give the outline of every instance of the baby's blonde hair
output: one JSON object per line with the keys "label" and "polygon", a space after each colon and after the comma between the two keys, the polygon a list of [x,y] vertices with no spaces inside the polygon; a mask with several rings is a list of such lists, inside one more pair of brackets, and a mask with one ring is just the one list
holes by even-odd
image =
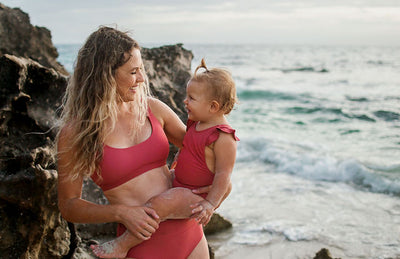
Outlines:
{"label": "baby's blonde hair", "polygon": [[[221,68],[214,68],[208,69],[205,62],[203,57],[200,65],[196,68],[193,76],[190,81],[205,83],[204,84],[207,88],[208,93],[210,98],[216,101],[220,104],[220,108],[225,114],[229,114],[233,109],[235,104],[239,102],[236,94],[236,90],[235,83],[229,71]],[[197,73],[200,68],[205,68],[205,72]]]}

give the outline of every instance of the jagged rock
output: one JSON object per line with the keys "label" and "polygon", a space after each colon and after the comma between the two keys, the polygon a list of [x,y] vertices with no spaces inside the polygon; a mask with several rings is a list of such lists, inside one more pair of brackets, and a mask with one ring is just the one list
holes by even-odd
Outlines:
{"label": "jagged rock", "polygon": [[70,232],[66,221],[62,219],[58,210],[56,194],[57,173],[54,169],[51,147],[54,134],[50,129],[55,125],[53,120],[56,108],[61,105],[60,92],[65,91],[66,78],[51,69],[42,66],[35,61],[6,54],[0,57],[1,108],[0,113],[0,224],[0,253],[3,258],[61,258],[70,251]]}
{"label": "jagged rock", "polygon": [[68,73],[64,67],[59,63],[57,61],[58,53],[51,40],[51,32],[46,28],[31,25],[29,15],[18,8],[14,8],[12,9],[0,3],[0,55],[9,54],[32,59],[47,67],[52,67],[62,74],[67,75]]}
{"label": "jagged rock", "polygon": [[325,248],[322,248],[319,252],[318,251],[313,259],[341,259],[339,258],[333,258],[331,255],[329,250]]}
{"label": "jagged rock", "polygon": [[62,219],[57,207],[56,196],[56,188],[57,174],[55,170],[48,170],[44,169],[38,164],[31,163],[31,167],[10,175],[0,174],[0,253],[2,258],[62,258],[70,249],[70,233],[66,221]]}
{"label": "jagged rock", "polygon": [[28,113],[27,115],[37,121],[40,126],[48,129],[53,127],[56,109],[60,107],[62,94],[65,90],[67,81],[67,77],[59,73],[54,69],[45,67],[35,61],[21,57],[6,54],[0,57],[0,81],[1,85],[0,96],[0,108],[5,109],[10,109],[14,112],[23,114]]}
{"label": "jagged rock", "polygon": [[61,75],[54,70],[42,66],[35,61],[6,54],[0,58],[0,81],[1,87],[0,98],[1,102],[0,119],[0,149],[1,153],[0,168],[1,173],[7,175],[11,175],[24,170],[38,164],[47,169],[51,163],[51,159],[50,151],[44,152],[51,144],[56,132],[50,130],[54,127],[54,121],[56,109],[61,105],[61,93],[65,91],[66,81],[66,77]]}
{"label": "jagged rock", "polygon": [[206,235],[210,235],[216,233],[226,230],[232,227],[232,223],[227,220],[220,215],[216,213],[214,213],[210,221],[204,228],[204,232]]}

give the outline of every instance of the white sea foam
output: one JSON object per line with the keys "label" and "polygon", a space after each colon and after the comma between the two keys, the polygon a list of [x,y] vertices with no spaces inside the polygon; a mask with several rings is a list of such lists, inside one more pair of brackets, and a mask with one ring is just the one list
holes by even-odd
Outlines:
{"label": "white sea foam", "polygon": [[298,223],[294,223],[278,221],[273,221],[266,224],[262,227],[263,232],[267,232],[276,235],[280,235],[284,236],[286,240],[291,241],[309,241],[316,240],[318,237],[318,233],[316,233],[311,229],[304,225],[299,225]]}
{"label": "white sea foam", "polygon": [[352,158],[341,160],[328,154],[321,153],[320,150],[313,150],[311,146],[307,146],[300,149],[298,144],[294,144],[289,148],[287,147],[291,144],[257,138],[257,140],[253,139],[242,139],[239,146],[238,157],[238,161],[242,162],[258,160],[268,164],[274,165],[277,172],[287,173],[311,180],[319,181],[342,182],[365,188],[373,192],[391,193],[396,195],[400,194],[400,181],[396,179],[389,179],[378,171],[364,165],[360,162]]}

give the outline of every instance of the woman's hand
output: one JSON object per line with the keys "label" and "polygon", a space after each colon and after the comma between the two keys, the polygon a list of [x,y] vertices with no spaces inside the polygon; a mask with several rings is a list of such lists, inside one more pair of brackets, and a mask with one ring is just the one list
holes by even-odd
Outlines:
{"label": "woman's hand", "polygon": [[191,205],[192,211],[192,218],[195,218],[198,222],[204,226],[207,225],[211,218],[214,212],[214,207],[209,201],[205,200],[201,201],[201,202]]}
{"label": "woman's hand", "polygon": [[130,206],[125,210],[121,216],[121,223],[129,230],[131,234],[142,240],[146,240],[150,238],[153,233],[158,229],[159,217],[154,210],[148,207],[144,206]]}

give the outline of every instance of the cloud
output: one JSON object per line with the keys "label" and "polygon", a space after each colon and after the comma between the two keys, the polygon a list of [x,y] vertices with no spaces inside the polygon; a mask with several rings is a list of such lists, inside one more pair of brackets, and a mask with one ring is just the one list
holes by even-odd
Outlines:
{"label": "cloud", "polygon": [[322,44],[387,44],[400,45],[400,36],[398,32],[400,25],[400,3],[396,0],[359,0],[355,1],[345,0],[328,1],[324,0],[275,0],[195,1],[173,0],[168,2],[159,0],[135,1],[120,0],[108,1],[104,0],[90,1],[73,0],[67,1],[39,0],[34,1],[26,0],[7,0],[3,3],[13,6],[21,6],[23,10],[29,13],[32,23],[41,26],[46,26],[52,31],[54,42],[83,42],[86,37],[100,25],[118,24],[120,28],[133,31],[140,42],[195,43],[268,43],[305,44],[309,43]]}

